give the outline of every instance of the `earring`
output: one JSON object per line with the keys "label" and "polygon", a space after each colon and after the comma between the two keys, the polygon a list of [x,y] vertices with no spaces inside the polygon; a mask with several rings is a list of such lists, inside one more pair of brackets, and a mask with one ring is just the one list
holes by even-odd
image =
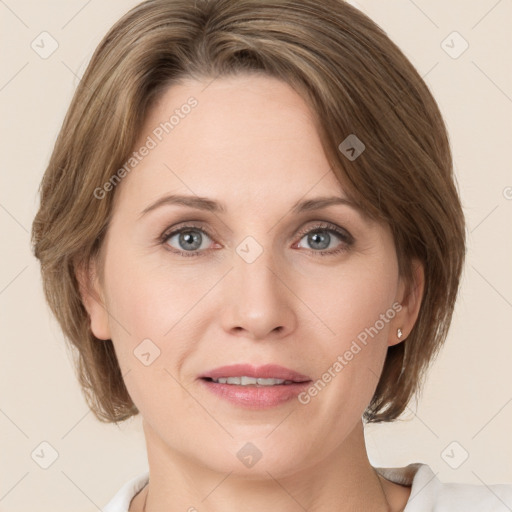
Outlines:
{"label": "earring", "polygon": [[398,340],[399,339],[401,339],[403,335],[401,328],[398,328],[397,333]]}

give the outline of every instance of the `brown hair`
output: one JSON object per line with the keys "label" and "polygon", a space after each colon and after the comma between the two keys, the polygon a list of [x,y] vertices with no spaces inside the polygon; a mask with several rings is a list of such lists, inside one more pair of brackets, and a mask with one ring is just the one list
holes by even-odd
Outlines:
{"label": "brown hair", "polygon": [[[458,290],[465,252],[465,224],[453,173],[449,141],[439,109],[423,80],[402,52],[372,20],[342,0],[149,0],[135,7],[113,26],[96,50],[72,100],[41,184],[41,205],[33,223],[32,240],[35,256],[40,260],[45,296],[77,357],[76,369],[87,403],[99,420],[116,423],[139,413],[124,384],[111,340],[101,341],[92,334],[88,315],[81,300],[76,270],[97,258],[111,216],[115,189],[98,201],[94,191],[110,179],[130,155],[148,109],[168,86],[184,78],[210,79],[245,72],[262,72],[287,82],[301,94],[316,115],[318,133],[332,168],[348,196],[359,204],[371,218],[387,223],[392,228],[401,274],[413,286],[411,261],[416,257],[425,267],[425,284],[419,316],[406,341],[389,347],[384,367],[374,396],[365,413],[366,421],[390,421],[398,417],[419,387],[424,372],[446,338]],[[367,147],[358,158],[351,160],[337,148],[349,135],[356,135]]]}

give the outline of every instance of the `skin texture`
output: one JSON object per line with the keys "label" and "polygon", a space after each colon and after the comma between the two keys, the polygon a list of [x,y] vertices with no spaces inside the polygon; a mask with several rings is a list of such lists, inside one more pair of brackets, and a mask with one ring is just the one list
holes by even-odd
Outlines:
{"label": "skin texture", "polygon": [[[411,490],[378,477],[367,459],[361,417],[376,388],[388,345],[398,343],[397,328],[407,337],[417,317],[423,285],[423,269],[416,265],[416,289],[409,296],[399,275],[395,247],[389,227],[373,222],[352,206],[338,205],[298,214],[290,210],[298,200],[344,194],[324,155],[309,109],[299,95],[286,84],[268,76],[246,75],[200,82],[189,80],[168,89],[148,115],[135,148],[142,146],[155,128],[193,95],[199,104],[177,124],[117,187],[114,213],[102,251],[103,279],[92,277],[83,296],[95,336],[113,341],[129,393],[142,414],[150,472],[150,484],[132,502],[130,511],[141,510],[146,499],[146,511],[167,510],[251,511],[402,510]],[[264,410],[247,410],[227,402],[205,389],[198,377],[207,370],[232,363],[279,364],[317,380],[349,348],[360,332],[374,324],[396,302],[403,307],[307,406],[295,400]],[[215,213],[178,205],[163,205],[140,217],[142,211],[168,193],[207,197],[225,204],[225,213]],[[317,221],[327,222],[351,233],[352,245],[332,233],[327,250],[345,249],[339,253],[321,256],[306,233],[316,228]],[[193,220],[195,235],[202,235],[201,256],[185,257],[171,250],[186,250],[176,235],[163,242],[160,235]],[[142,341],[148,338],[160,349],[160,355],[147,367],[133,353]],[[235,250],[250,235],[264,250],[254,262],[248,264]],[[236,453],[249,441],[261,451],[263,457],[249,469],[240,462]]]}

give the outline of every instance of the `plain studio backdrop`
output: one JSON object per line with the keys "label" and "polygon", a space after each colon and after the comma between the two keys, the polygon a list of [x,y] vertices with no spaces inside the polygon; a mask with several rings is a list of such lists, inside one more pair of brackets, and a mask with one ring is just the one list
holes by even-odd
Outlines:
{"label": "plain studio backdrop", "polygon": [[[512,176],[509,157],[512,140],[512,75],[508,53],[512,43],[509,21],[512,17],[512,3],[504,0],[453,1],[431,0],[363,0],[353,3],[385,29],[419,71],[431,89],[445,118],[451,139],[455,168],[468,228],[468,253],[460,292],[447,342],[433,365],[420,400],[410,405],[402,421],[366,427],[368,452],[373,466],[402,466],[412,462],[427,462],[442,481],[482,484],[512,482],[512,393],[510,365],[512,358]],[[60,329],[44,302],[38,262],[30,252],[29,232],[38,204],[37,190],[73,92],[97,44],[115,21],[138,2],[67,0],[40,2],[4,0],[0,1],[0,29],[3,57],[0,80],[1,142],[0,226],[2,243],[0,277],[1,352],[0,391],[0,511],[62,511],[91,512],[100,509],[128,479],[146,470],[147,464],[140,417],[132,418],[119,427],[99,423],[88,409],[78,387]]]}

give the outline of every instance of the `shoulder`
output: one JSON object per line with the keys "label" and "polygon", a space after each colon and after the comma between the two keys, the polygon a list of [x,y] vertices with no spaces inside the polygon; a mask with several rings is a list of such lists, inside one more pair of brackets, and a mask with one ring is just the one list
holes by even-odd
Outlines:
{"label": "shoulder", "polygon": [[100,510],[103,512],[128,512],[131,501],[138,492],[140,492],[149,480],[149,471],[145,471],[145,472],[136,476],[125,483],[108,503]]}
{"label": "shoulder", "polygon": [[383,477],[396,483],[411,486],[411,493],[404,512],[425,512],[429,511],[442,512],[510,512],[512,508],[512,484],[475,485],[441,482],[428,465],[419,463],[414,463],[402,468],[375,468]]}

